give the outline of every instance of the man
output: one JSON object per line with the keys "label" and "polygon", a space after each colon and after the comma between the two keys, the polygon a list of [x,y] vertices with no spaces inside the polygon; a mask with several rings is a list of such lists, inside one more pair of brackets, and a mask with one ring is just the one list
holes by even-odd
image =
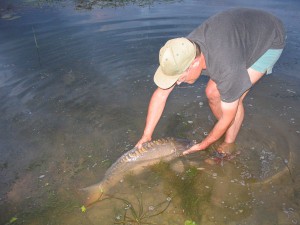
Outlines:
{"label": "man", "polygon": [[187,154],[205,149],[224,135],[224,141],[218,148],[218,152],[223,155],[230,154],[243,120],[244,116],[243,100],[252,86],[265,74],[271,73],[274,65],[280,56],[285,44],[285,32],[282,22],[271,14],[260,10],[240,8],[237,8],[222,12],[210,18],[193,31],[185,38],[178,38],[169,40],[160,50],[159,58],[160,64],[154,76],[154,81],[158,87],[153,94],[149,104],[148,112],[145,129],[142,137],[136,145],[137,147],[141,147],[142,143],[150,141],[155,128],[163,112],[168,97],[172,90],[178,85],[183,82],[192,84],[198,79],[201,74],[202,70],[206,70],[210,79],[207,84],[206,93],[211,110],[218,121],[205,139],[185,151],[184,154]]}

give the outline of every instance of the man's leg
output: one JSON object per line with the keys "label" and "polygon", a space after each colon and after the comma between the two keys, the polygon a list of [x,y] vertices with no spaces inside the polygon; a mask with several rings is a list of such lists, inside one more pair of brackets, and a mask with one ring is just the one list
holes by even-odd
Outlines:
{"label": "man's leg", "polygon": [[212,80],[210,79],[206,87],[206,95],[208,99],[209,107],[210,105],[211,110],[216,118],[218,121],[222,115],[221,106],[221,101],[220,94],[217,88],[216,83]]}
{"label": "man's leg", "polygon": [[[221,101],[220,94],[217,88],[217,86],[215,82],[211,80],[210,79],[205,90],[207,96],[210,108],[217,120],[219,120],[222,115],[221,105]],[[231,152],[234,150],[234,140],[230,142],[227,142],[226,140],[218,147],[218,151],[223,153],[228,152],[226,153]],[[243,118],[243,112],[242,114],[237,112],[237,114],[241,115]],[[230,136],[228,137],[232,137],[234,135],[230,133]],[[211,163],[215,163],[214,161]]]}
{"label": "man's leg", "polygon": [[[247,94],[248,92],[247,90],[242,96],[240,99],[238,109],[235,118],[233,122],[227,131],[225,135],[225,139],[223,144],[220,145],[219,150],[219,151],[224,152],[230,152],[230,151],[233,147],[233,143],[234,143],[244,118],[244,113],[243,100]],[[209,103],[209,105],[213,113],[218,120],[221,116],[222,114],[221,107],[221,101],[220,94],[218,90],[215,82],[211,80],[209,80],[209,81],[206,88],[206,93]],[[248,71],[249,76],[252,84],[253,85],[265,74],[249,68]]]}
{"label": "man's leg", "polygon": [[[242,95],[239,101],[239,104],[237,112],[235,118],[233,122],[227,131],[225,137],[225,143],[234,143],[235,140],[242,124],[244,117],[244,110],[243,101],[249,90]],[[260,72],[259,72],[250,68],[247,70],[252,84],[252,86],[265,74]]]}
{"label": "man's leg", "polygon": [[234,119],[232,123],[226,132],[224,142],[229,144],[234,143],[241,126],[244,118],[244,111],[243,100],[249,90],[245,92],[240,99],[239,102],[238,108]]}

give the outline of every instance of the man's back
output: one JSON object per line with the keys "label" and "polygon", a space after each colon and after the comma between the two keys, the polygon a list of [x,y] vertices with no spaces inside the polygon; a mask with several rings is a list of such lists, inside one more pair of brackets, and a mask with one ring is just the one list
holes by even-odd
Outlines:
{"label": "man's back", "polygon": [[[261,56],[269,49],[282,49],[285,44],[285,32],[282,22],[273,15],[263,11],[254,9],[237,8],[222,12],[211,17],[188,35],[187,38],[197,43],[200,47],[206,59],[207,73],[217,84],[224,101],[231,101],[237,98],[239,94],[243,92],[251,87],[251,83],[248,76],[247,69]],[[232,92],[227,91],[232,88]]]}

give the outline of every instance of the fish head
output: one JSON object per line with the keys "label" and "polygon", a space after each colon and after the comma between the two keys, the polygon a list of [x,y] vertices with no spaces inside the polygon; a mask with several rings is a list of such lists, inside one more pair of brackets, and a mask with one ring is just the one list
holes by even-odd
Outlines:
{"label": "fish head", "polygon": [[188,149],[192,146],[193,146],[193,142],[191,140],[185,139],[180,139],[174,138],[172,141],[173,146],[172,153],[176,156],[181,156],[184,151]]}

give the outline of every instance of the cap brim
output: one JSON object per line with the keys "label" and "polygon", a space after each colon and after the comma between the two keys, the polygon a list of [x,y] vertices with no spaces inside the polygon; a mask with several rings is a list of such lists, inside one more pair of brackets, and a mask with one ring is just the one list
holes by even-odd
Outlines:
{"label": "cap brim", "polygon": [[173,86],[179,78],[181,74],[172,76],[165,75],[161,69],[160,65],[155,73],[154,78],[154,80],[155,84],[159,87],[163,89],[167,89]]}

